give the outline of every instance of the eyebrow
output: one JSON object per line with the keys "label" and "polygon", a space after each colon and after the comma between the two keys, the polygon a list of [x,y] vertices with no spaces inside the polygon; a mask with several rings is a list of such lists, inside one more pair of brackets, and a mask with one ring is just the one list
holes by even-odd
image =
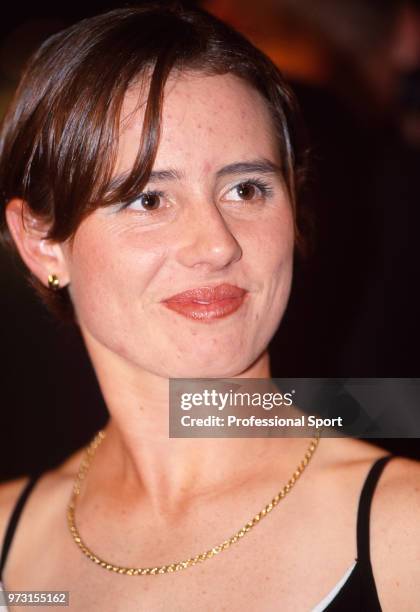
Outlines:
{"label": "eyebrow", "polygon": [[151,171],[148,182],[157,181],[177,180],[181,180],[184,174],[174,169],[168,169],[166,170],[155,170]]}
{"label": "eyebrow", "polygon": [[231,175],[255,173],[264,174],[276,174],[282,171],[280,166],[269,160],[262,158],[263,159],[258,159],[247,162],[243,162],[233,163],[223,167],[216,172],[216,176],[219,178]]}
{"label": "eyebrow", "polygon": [[[258,173],[259,174],[277,174],[282,172],[281,167],[268,159],[262,158],[244,162],[238,162],[227,165],[219,169],[216,173],[216,178],[222,178],[226,176],[244,174]],[[174,169],[167,169],[165,170],[154,170],[150,173],[149,182],[156,181],[180,180],[186,175]]]}
{"label": "eyebrow", "polygon": [[[257,173],[255,174],[276,175],[281,175],[283,171],[279,165],[265,158],[260,158],[249,161],[232,163],[225,166],[216,171],[216,178],[219,179],[227,176]],[[147,183],[165,181],[181,180],[185,177],[185,173],[172,168],[159,170],[152,170],[148,178]],[[129,173],[123,173],[113,178],[108,187],[108,191],[118,188],[126,180]]]}

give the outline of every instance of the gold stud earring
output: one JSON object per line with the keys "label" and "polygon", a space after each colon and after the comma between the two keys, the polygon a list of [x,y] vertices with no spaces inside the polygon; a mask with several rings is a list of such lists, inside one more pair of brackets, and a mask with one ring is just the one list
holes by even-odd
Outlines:
{"label": "gold stud earring", "polygon": [[58,277],[54,274],[50,274],[48,277],[48,284],[49,288],[55,291],[59,289],[60,287],[60,283]]}

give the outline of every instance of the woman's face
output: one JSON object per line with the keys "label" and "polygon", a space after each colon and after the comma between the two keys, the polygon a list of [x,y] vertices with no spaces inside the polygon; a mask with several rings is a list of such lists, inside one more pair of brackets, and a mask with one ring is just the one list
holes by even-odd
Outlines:
{"label": "woman's face", "polygon": [[[213,76],[186,74],[169,79],[165,91],[161,138],[151,179],[139,197],[123,208],[124,203],[96,210],[82,222],[76,233],[72,249],[65,252],[71,281],[70,290],[82,332],[88,344],[159,376],[170,377],[231,377],[244,372],[265,350],[277,327],[285,309],[291,285],[294,236],[292,211],[281,172],[272,121],[263,98],[249,86],[233,75]],[[130,170],[138,150],[141,135],[143,106],[137,111],[139,93],[138,89],[127,94],[123,109],[116,175]],[[200,287],[205,290],[182,295],[168,302],[168,298]],[[206,290],[222,285],[219,293]]]}

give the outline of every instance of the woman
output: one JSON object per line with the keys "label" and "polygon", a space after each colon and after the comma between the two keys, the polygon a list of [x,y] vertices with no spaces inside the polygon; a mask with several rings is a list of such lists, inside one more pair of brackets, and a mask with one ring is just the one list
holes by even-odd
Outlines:
{"label": "woman", "polygon": [[[358,609],[415,610],[419,603],[419,466],[400,457],[371,469],[385,451],[350,439],[259,438],[187,439],[168,437],[168,390],[170,378],[270,378],[267,347],[284,313],[291,285],[293,252],[298,235],[295,196],[301,160],[295,135],[293,99],[274,66],[245,40],[209,15],[177,6],[170,9],[153,5],[111,12],[85,21],[49,39],[32,58],[4,123],[1,178],[3,234],[18,250],[38,291],[60,316],[73,316],[82,334],[110,414],[104,436],[96,437],[87,459],[84,448],[31,484],[18,521],[17,502],[29,479],[3,484],[0,495],[0,532],[4,536],[2,582],[8,590],[69,591],[71,610],[331,610]],[[253,518],[288,481],[273,507]],[[377,484],[372,510],[369,545],[369,504]],[[357,508],[364,481],[363,501],[357,523]],[[244,524],[248,527],[230,540]]]}

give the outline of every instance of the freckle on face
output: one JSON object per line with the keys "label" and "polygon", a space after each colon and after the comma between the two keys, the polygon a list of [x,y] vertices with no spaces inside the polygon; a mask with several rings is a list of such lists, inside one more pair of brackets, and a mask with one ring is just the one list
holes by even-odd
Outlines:
{"label": "freckle on face", "polygon": [[[231,376],[244,371],[266,347],[274,332],[286,304],[290,285],[293,249],[293,229],[287,196],[279,189],[276,199],[262,216],[252,216],[252,223],[229,213],[222,198],[237,177],[216,180],[217,171],[231,163],[264,158],[276,160],[277,148],[273,142],[271,118],[265,103],[253,89],[231,75],[208,77],[193,75],[172,83],[164,103],[162,118],[162,133],[154,167],[158,169],[174,168],[181,171],[182,181],[164,185],[181,213],[170,222],[143,227],[134,213],[109,216],[92,215],[86,222],[90,230],[79,234],[79,262],[72,281],[82,323],[97,340],[119,356],[153,373],[167,377]],[[163,298],[185,289],[224,282],[244,287],[250,291],[249,307],[234,317],[206,326],[165,310],[159,304]],[[203,250],[205,258],[213,244],[214,224],[209,231],[197,211],[205,210],[207,215],[213,202],[223,217],[226,226],[241,247],[241,256],[220,268],[207,259],[196,265],[187,264],[178,254],[188,249],[195,253],[202,239],[209,247]],[[121,135],[117,172],[130,170],[137,154],[142,123],[140,111]],[[126,114],[136,106],[138,99],[134,96],[129,102]],[[80,261],[89,267],[84,272]],[[96,258],[90,257],[94,247]]]}

